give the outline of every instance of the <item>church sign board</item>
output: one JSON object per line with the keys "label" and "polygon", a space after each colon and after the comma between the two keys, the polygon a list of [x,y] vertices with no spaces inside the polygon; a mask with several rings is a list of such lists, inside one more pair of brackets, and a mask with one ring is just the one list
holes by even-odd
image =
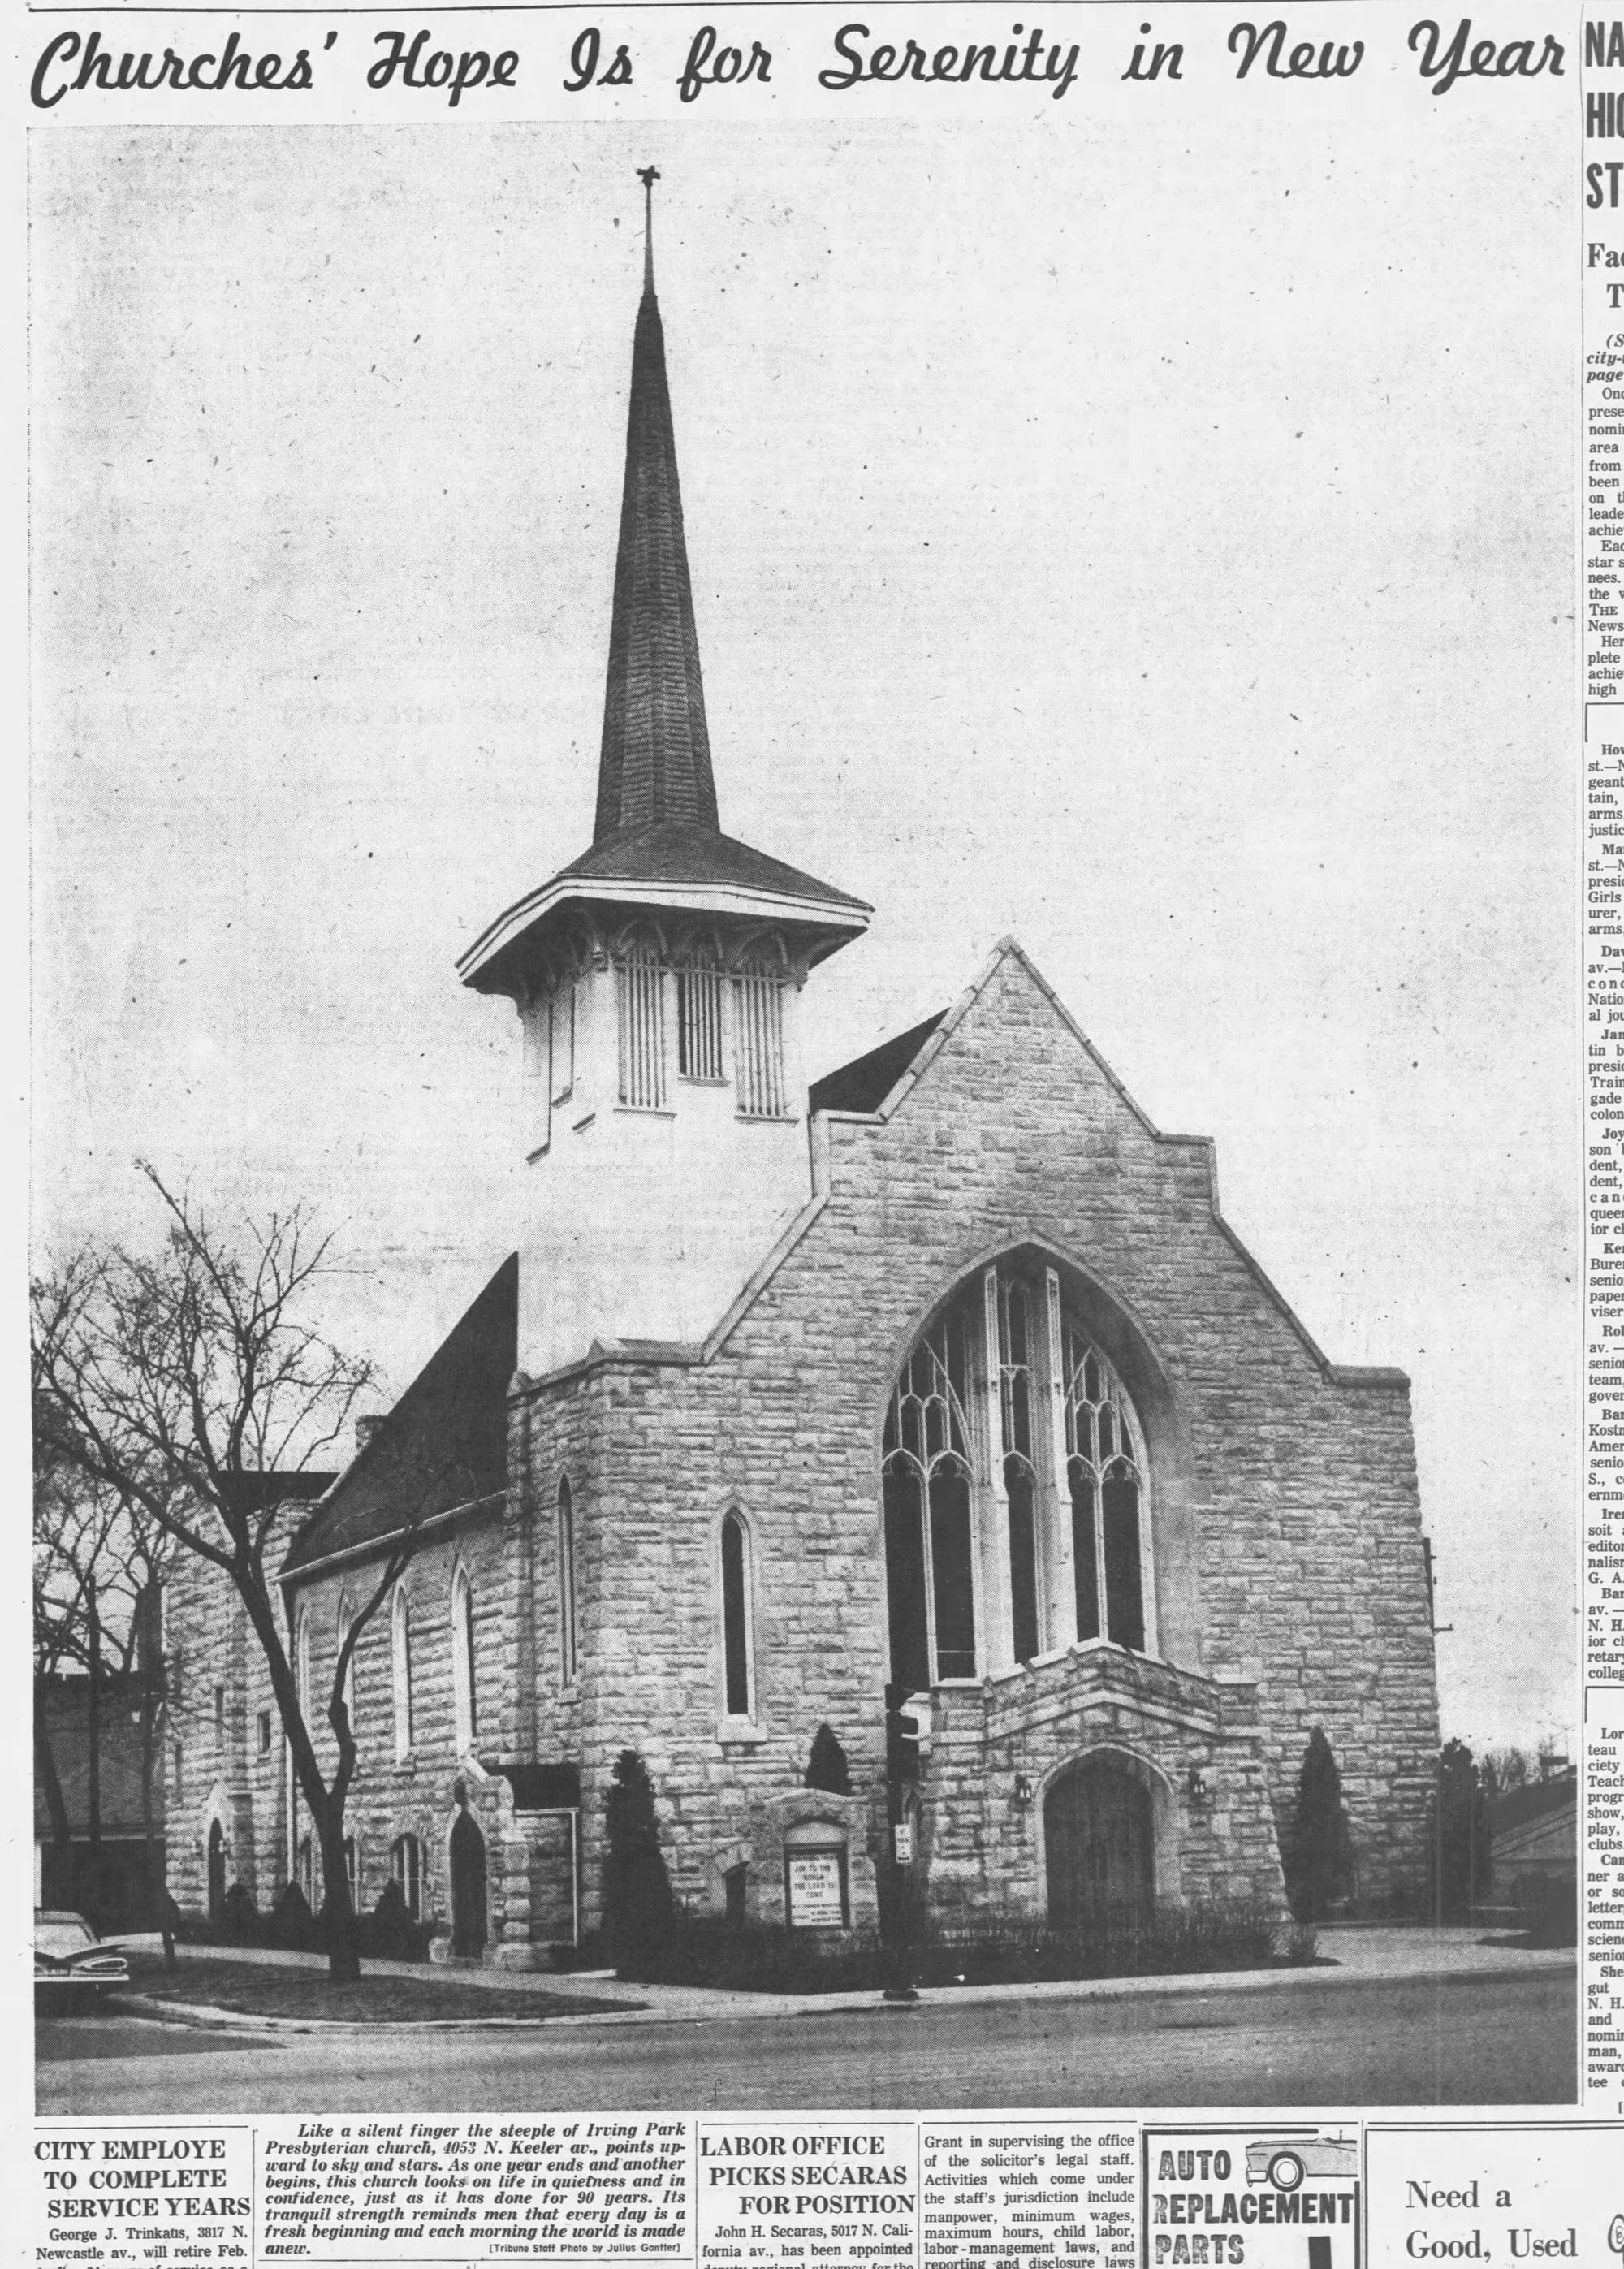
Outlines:
{"label": "church sign board", "polygon": [[786,1851],[786,1880],[787,1921],[791,1928],[845,1928],[846,1921],[845,1853],[838,1846]]}

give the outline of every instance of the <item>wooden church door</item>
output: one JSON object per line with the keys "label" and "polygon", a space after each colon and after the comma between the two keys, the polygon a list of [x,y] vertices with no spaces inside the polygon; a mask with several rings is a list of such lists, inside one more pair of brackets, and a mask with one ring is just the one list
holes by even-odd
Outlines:
{"label": "wooden church door", "polygon": [[466,1810],[460,1811],[450,1837],[450,1885],[452,1916],[452,1955],[475,1958],[483,1953],[487,1935],[486,1854],[484,1837]]}
{"label": "wooden church door", "polygon": [[1049,1918],[1052,1928],[1067,1933],[1100,1928],[1109,1917],[1146,1911],[1154,1902],[1154,1844],[1149,1792],[1125,1770],[1097,1759],[1065,1774],[1051,1789],[1044,1805]]}

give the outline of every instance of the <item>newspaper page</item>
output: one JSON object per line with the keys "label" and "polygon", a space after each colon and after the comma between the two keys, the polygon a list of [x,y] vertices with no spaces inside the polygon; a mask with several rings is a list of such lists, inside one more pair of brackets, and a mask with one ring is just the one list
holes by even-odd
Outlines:
{"label": "newspaper page", "polygon": [[30,1393],[31,1664],[33,2062],[14,2059],[11,2258],[41,2269],[665,2261],[715,2269],[1325,2269],[1609,2263],[1624,2225],[1624,18],[1565,6],[883,0],[257,7],[13,3],[11,54],[15,946],[28,959]]}

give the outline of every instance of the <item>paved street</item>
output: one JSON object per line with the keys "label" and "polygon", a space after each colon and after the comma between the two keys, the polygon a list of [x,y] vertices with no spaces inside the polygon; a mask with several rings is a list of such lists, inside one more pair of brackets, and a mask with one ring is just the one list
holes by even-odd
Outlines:
{"label": "paved street", "polygon": [[955,2003],[940,1995],[912,2009],[869,2008],[706,2021],[580,2021],[501,2031],[226,2035],[191,2031],[114,2014],[38,2025],[38,2103],[41,2113],[584,2110],[720,2108],[1380,2104],[1573,2103],[1576,2090],[1576,1984],[1571,1970],[1546,1969],[1520,1975],[1287,1984],[1240,1992],[1220,1990]]}

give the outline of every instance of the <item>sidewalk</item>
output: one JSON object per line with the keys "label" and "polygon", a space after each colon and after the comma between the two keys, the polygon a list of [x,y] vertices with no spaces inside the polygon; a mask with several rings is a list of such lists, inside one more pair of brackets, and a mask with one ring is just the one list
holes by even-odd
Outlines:
{"label": "sidewalk", "polygon": [[[923,1989],[917,2008],[980,2003],[1254,1992],[1316,1986],[1339,1988],[1383,1982],[1522,1977],[1534,1971],[1573,1971],[1577,1965],[1575,1948],[1534,1949],[1487,1943],[1481,1925],[1430,1926],[1336,1925],[1320,1933],[1320,1958],[1332,1966]],[[887,2008],[875,1991],[808,1995],[743,1992],[709,1988],[623,1983],[610,1972],[520,1971],[460,1967],[452,1974],[458,1984],[507,1993],[568,1997],[572,1992],[627,2005],[623,2012],[594,2011],[531,2020],[513,2017],[428,2021],[431,2029],[545,2023],[555,2026],[726,2022]],[[328,2028],[320,2020],[252,2017],[205,2005],[164,2003],[160,1992],[120,1996],[123,2007],[212,2029],[311,2031]],[[276,1964],[320,1970],[322,1957],[268,1950],[190,1946],[180,1950],[187,1960]],[[368,1974],[422,1978],[425,1965],[371,1961],[363,1965]],[[153,1934],[126,1937],[130,1947],[158,1952],[161,1941]],[[372,2031],[380,2026],[335,2022],[333,2031]]]}

